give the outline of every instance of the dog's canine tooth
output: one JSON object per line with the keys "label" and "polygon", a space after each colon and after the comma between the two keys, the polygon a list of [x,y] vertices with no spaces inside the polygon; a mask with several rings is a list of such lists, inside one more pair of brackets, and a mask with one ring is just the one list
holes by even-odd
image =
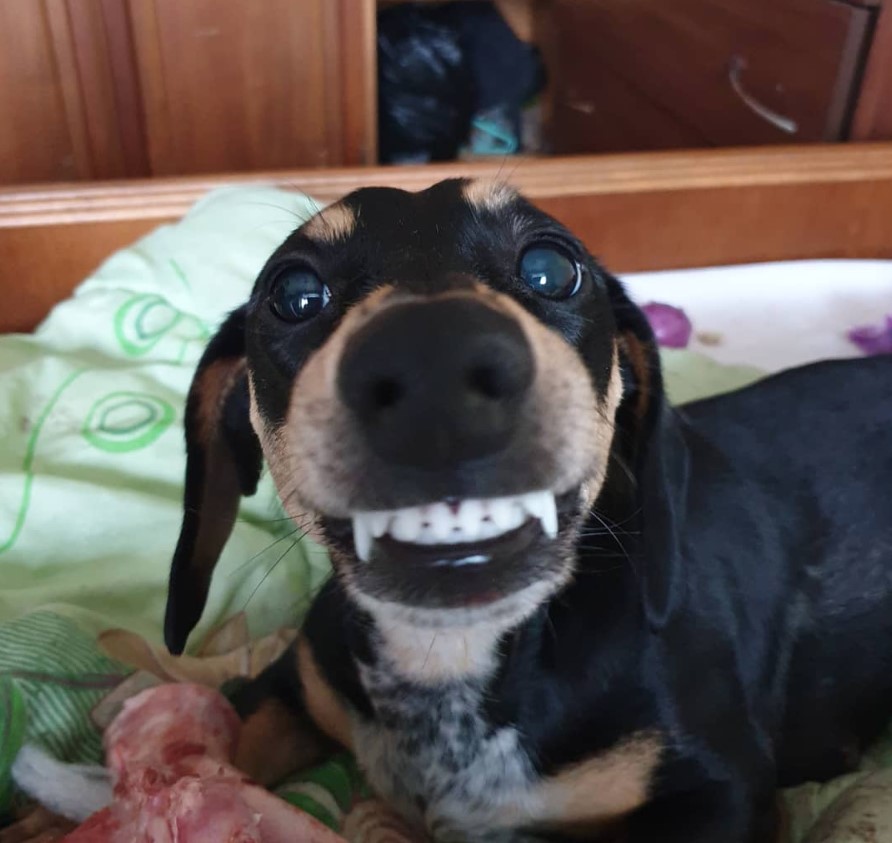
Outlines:
{"label": "dog's canine tooth", "polygon": [[372,512],[367,514],[371,527],[371,532],[374,538],[380,538],[386,534],[391,520],[391,513],[387,512]]}
{"label": "dog's canine tooth", "polygon": [[371,525],[372,518],[370,513],[359,513],[354,515],[352,520],[354,544],[357,555],[361,561],[369,561],[373,539]]}
{"label": "dog's canine tooth", "polygon": [[558,523],[555,498],[553,493],[548,490],[529,493],[523,496],[523,505],[527,512],[539,520],[543,531],[550,538],[555,538],[558,530]]}

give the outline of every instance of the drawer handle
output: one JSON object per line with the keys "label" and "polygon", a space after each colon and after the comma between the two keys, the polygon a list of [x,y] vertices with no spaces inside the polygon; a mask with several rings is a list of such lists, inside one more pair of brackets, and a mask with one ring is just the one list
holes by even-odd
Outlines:
{"label": "drawer handle", "polygon": [[796,134],[799,128],[796,121],[774,111],[760,102],[745,89],[741,78],[744,71],[747,67],[747,62],[743,57],[735,55],[730,61],[728,73],[729,82],[733,90],[749,109],[779,130],[789,134]]}

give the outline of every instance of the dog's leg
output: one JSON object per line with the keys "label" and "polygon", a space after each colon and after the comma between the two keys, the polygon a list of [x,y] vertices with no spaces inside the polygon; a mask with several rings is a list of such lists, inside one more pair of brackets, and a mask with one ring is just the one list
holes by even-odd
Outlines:
{"label": "dog's leg", "polygon": [[322,760],[340,745],[350,746],[350,730],[346,710],[319,671],[308,644],[302,637],[255,679],[244,684],[231,695],[232,702],[243,722],[235,763],[238,768],[259,783],[266,785],[274,784],[290,774],[306,768]]}

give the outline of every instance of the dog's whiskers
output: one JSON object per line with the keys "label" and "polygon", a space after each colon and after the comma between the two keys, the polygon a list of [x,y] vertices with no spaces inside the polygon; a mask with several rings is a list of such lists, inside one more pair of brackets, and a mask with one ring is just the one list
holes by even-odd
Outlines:
{"label": "dog's whiskers", "polygon": [[245,610],[260,588],[282,560],[294,549],[303,537],[303,533],[299,538],[293,541],[289,547],[279,556],[273,564],[266,572],[251,592],[243,606],[243,610]]}
{"label": "dog's whiskers", "polygon": [[[230,572],[230,576],[234,575],[242,571],[253,562],[265,554],[275,546],[291,538],[300,531],[300,527],[295,529],[276,539],[235,568]],[[300,541],[304,534],[302,534],[296,541]]]}

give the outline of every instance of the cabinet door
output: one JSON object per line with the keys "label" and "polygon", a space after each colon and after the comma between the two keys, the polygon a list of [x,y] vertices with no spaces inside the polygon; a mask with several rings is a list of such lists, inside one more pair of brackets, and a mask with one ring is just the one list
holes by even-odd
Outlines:
{"label": "cabinet door", "polygon": [[374,159],[373,129],[365,115],[373,115],[373,92],[367,77],[374,68],[374,9],[366,0],[129,0],[143,98],[151,171],[156,175],[323,166],[359,163]]}
{"label": "cabinet door", "polygon": [[555,0],[557,84],[554,120],[557,152],[577,152],[717,145],[722,146],[831,141],[844,139],[848,116],[870,30],[871,11],[828,0]]}
{"label": "cabinet door", "polygon": [[52,33],[44,4],[33,0],[3,0],[0,4],[0,131],[0,183],[74,179],[78,174],[75,156],[75,139],[65,118],[62,80],[54,56]]}
{"label": "cabinet door", "polygon": [[135,78],[126,9],[116,0],[0,0],[0,183],[107,179],[148,174],[142,135],[139,96]]}

